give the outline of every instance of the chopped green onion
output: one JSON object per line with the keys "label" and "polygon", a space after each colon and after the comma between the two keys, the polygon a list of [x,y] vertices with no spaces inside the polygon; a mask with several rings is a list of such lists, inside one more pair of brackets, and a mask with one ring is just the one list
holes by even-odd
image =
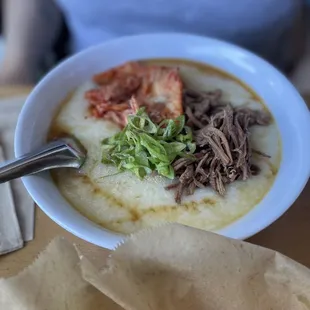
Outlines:
{"label": "chopped green onion", "polygon": [[153,171],[157,171],[157,173],[170,179],[174,179],[174,172],[172,164],[177,158],[192,156],[196,148],[190,128],[185,125],[185,117],[182,115],[175,119],[167,119],[163,121],[158,125],[153,123],[143,108],[140,108],[135,115],[128,115],[128,123],[122,131],[113,136],[102,141],[102,163],[115,165],[121,171],[129,170],[141,179]]}

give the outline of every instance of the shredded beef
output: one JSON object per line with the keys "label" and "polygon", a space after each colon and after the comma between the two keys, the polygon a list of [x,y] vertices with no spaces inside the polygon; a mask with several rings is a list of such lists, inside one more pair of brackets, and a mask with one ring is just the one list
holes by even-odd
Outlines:
{"label": "shredded beef", "polygon": [[231,104],[222,100],[222,92],[218,90],[210,92],[200,92],[190,89],[185,89],[183,93],[183,103],[188,125],[194,130],[194,137],[197,145],[197,149],[194,158],[181,158],[174,162],[173,165],[178,181],[165,189],[169,190],[175,190],[175,198],[176,202],[180,203],[183,195],[189,195],[193,194],[196,188],[203,188],[210,185],[219,195],[224,196],[226,189],[226,185],[238,180],[246,180],[250,177],[259,173],[259,168],[251,163],[252,152],[265,157],[270,157],[261,151],[251,149],[249,139],[249,128],[254,125],[258,125],[265,126],[270,124],[271,118],[268,113],[243,107],[234,108]]}

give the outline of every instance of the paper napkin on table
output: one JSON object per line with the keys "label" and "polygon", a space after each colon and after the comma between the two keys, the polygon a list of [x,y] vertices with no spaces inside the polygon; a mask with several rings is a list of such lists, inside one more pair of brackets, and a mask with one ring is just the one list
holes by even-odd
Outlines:
{"label": "paper napkin on table", "polygon": [[310,270],[294,261],[274,251],[244,242],[230,239],[208,232],[176,224],[171,224],[140,232],[132,236],[114,251],[112,251],[104,269],[100,271],[72,245],[63,239],[55,239],[32,265],[15,277],[0,280],[0,309],[21,310],[87,310],[91,309],[102,310],[235,310],[264,310],[268,309],[279,310],[293,310],[310,309]]}

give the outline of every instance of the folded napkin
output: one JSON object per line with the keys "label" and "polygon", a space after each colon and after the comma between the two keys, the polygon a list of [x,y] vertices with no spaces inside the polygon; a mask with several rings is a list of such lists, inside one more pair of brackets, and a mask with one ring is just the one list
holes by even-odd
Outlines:
{"label": "folded napkin", "polygon": [[[22,241],[29,241],[33,239],[34,223],[34,203],[22,184],[21,180],[15,180],[7,184],[2,184],[0,189],[1,193],[0,216],[0,245],[0,254],[7,253],[22,247]],[[17,97],[12,97],[0,100],[0,145],[2,149],[5,160],[9,160],[14,159],[14,135],[18,116],[26,99],[26,96],[21,96]],[[13,200],[9,198],[12,191]]]}
{"label": "folded napkin", "polygon": [[[10,183],[0,184],[0,198],[1,196],[0,205],[0,255],[19,249],[23,246],[23,241],[18,221],[16,214],[15,209]],[[0,146],[0,163],[5,161],[2,148]]]}
{"label": "folded napkin", "polygon": [[63,239],[55,239],[33,264],[18,275],[8,279],[0,279],[0,309],[21,310],[87,310],[91,309],[102,310],[250,310],[298,310],[309,309],[310,301],[310,270],[294,261],[274,251],[244,242],[230,239],[208,232],[176,224],[171,224],[140,232],[132,236],[115,250],[111,254],[103,270],[99,270],[71,244]]}

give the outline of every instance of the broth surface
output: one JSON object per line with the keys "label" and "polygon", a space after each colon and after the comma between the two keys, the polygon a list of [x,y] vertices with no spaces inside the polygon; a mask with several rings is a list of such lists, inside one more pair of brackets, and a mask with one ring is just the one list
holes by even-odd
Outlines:
{"label": "broth surface", "polygon": [[[224,227],[242,216],[260,202],[272,185],[279,168],[281,159],[281,144],[278,130],[274,121],[268,126],[252,126],[250,141],[252,147],[270,155],[270,159],[254,155],[253,160],[261,169],[260,175],[252,177],[246,181],[237,181],[228,186],[225,197],[221,197],[210,188],[202,189],[196,189],[194,195],[185,197],[180,205],[175,202],[173,191],[167,191],[164,187],[173,182],[161,176],[148,176],[142,181],[129,172],[119,173],[116,168],[101,163],[101,140],[111,136],[120,131],[118,127],[109,121],[91,118],[88,114],[88,104],[84,98],[84,92],[94,86],[91,82],[87,82],[76,90],[61,106],[51,126],[50,137],[58,137],[64,134],[70,134],[76,136],[88,150],[88,158],[81,173],[67,169],[53,171],[52,176],[60,191],[72,206],[89,219],[106,228],[115,231],[125,233],[131,233],[143,228],[170,221],[208,230],[214,230]],[[198,90],[204,90],[209,91],[219,89],[223,90],[223,100],[231,102],[233,106],[246,106],[255,109],[266,109],[261,100],[250,88],[235,78],[219,70],[206,65],[180,60],[152,60],[147,63],[175,66],[179,66],[182,79],[186,86]]]}

